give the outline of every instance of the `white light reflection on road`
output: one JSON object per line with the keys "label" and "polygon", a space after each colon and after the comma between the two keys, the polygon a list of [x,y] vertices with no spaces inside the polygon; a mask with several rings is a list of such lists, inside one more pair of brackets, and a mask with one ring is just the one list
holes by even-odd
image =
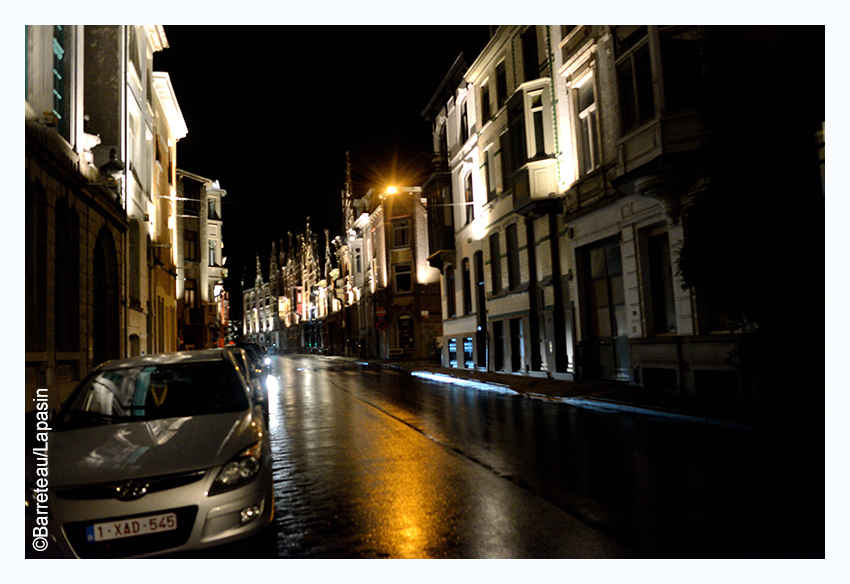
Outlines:
{"label": "white light reflection on road", "polygon": [[422,378],[443,383],[449,383],[486,391],[491,391],[511,395],[519,395],[519,393],[503,385],[492,384],[471,380],[457,378],[447,375],[430,373],[421,371],[413,371],[410,375]]}

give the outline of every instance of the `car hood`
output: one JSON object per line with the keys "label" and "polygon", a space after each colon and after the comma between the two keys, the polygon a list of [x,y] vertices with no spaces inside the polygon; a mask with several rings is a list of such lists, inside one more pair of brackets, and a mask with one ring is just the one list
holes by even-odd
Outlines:
{"label": "car hood", "polygon": [[250,411],[245,412],[169,418],[58,431],[51,434],[48,446],[51,487],[59,487],[107,482],[157,476],[208,468],[223,464],[257,440],[257,427],[253,426],[254,419]]}

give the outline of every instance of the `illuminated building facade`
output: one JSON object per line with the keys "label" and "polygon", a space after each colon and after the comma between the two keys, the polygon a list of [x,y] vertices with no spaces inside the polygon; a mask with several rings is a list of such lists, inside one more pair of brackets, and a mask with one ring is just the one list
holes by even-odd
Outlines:
{"label": "illuminated building facade", "polygon": [[325,347],[323,331],[323,321],[329,314],[328,292],[325,280],[320,277],[320,268],[316,251],[316,239],[311,230],[308,217],[305,232],[294,235],[290,233],[287,248],[280,242],[280,253],[272,243],[268,283],[264,278],[258,255],[253,287],[243,290],[243,335],[246,340],[283,353],[323,352]]}
{"label": "illuminated building facade", "polygon": [[150,351],[156,353],[177,351],[178,346],[177,321],[177,255],[178,251],[176,167],[176,151],[177,141],[188,133],[168,73],[153,72],[154,95],[153,104],[154,115],[153,138],[154,158],[152,182],[154,206],[154,214],[149,256],[150,288],[152,315],[150,322]]}
{"label": "illuminated building facade", "polygon": [[[718,46],[704,42],[710,27],[600,26],[501,26],[469,67],[461,55],[422,114],[433,127],[435,171],[423,189],[430,202],[431,264],[440,269],[444,293],[442,359],[445,365],[545,377],[614,380],[668,390],[733,397],[747,397],[735,355],[754,327],[726,319],[707,293],[686,284],[677,267],[678,251],[685,242],[684,213],[707,184],[709,118],[718,104],[705,105],[701,80]],[[823,123],[811,129],[813,177],[822,172]],[[748,43],[745,30],[716,36]],[[757,42],[779,43],[778,31],[767,32]],[[736,53],[730,44],[723,55]]]}
{"label": "illuminated building facade", "polygon": [[179,349],[196,349],[224,346],[226,331],[221,325],[228,310],[228,301],[223,288],[223,281],[227,276],[222,235],[223,220],[222,213],[222,200],[227,194],[217,181],[177,169],[176,223],[177,227],[177,284],[176,288],[178,340]]}
{"label": "illuminated building facade", "polygon": [[441,334],[439,271],[428,263],[428,229],[426,201],[420,187],[389,188],[381,193],[371,189],[362,197],[354,200],[348,243],[351,287],[347,291],[349,300],[355,303],[358,334],[354,343],[360,355],[367,357],[408,359],[431,359],[436,352]]}
{"label": "illuminated building facade", "polygon": [[177,141],[187,133],[168,75],[152,72],[153,53],[168,46],[161,25],[132,25],[124,26],[26,26],[26,84],[27,326],[27,391],[36,386],[52,388],[51,397],[60,400],[94,366],[108,359],[158,350],[174,350],[175,344],[174,167]]}
{"label": "illuminated building facade", "polygon": [[[126,325],[124,302],[125,236],[128,226],[123,194],[125,152],[123,146],[121,108],[102,108],[96,80],[91,74],[99,65],[86,50],[95,31],[82,26],[26,26],[25,111],[25,204],[26,208],[25,261],[25,343],[27,411],[34,409],[33,397],[36,388],[50,388],[50,407],[59,407],[82,377],[97,363],[123,355]],[[105,55],[120,72],[120,45],[116,45],[112,54]]]}

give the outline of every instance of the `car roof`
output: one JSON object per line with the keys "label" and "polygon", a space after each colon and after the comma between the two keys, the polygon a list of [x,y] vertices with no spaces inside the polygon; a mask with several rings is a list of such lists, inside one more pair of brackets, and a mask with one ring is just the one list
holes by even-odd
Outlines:
{"label": "car roof", "polygon": [[218,348],[213,349],[206,349],[144,355],[109,361],[101,365],[101,370],[110,370],[143,366],[180,364],[187,363],[210,362],[228,359],[227,354],[224,349]]}

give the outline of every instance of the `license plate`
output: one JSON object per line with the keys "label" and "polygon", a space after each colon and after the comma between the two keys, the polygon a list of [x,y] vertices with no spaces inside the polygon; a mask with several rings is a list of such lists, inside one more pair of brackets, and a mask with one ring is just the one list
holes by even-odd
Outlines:
{"label": "license plate", "polygon": [[96,542],[151,534],[175,530],[177,526],[177,518],[175,513],[164,514],[98,523],[86,527],[86,541],[91,542]]}

